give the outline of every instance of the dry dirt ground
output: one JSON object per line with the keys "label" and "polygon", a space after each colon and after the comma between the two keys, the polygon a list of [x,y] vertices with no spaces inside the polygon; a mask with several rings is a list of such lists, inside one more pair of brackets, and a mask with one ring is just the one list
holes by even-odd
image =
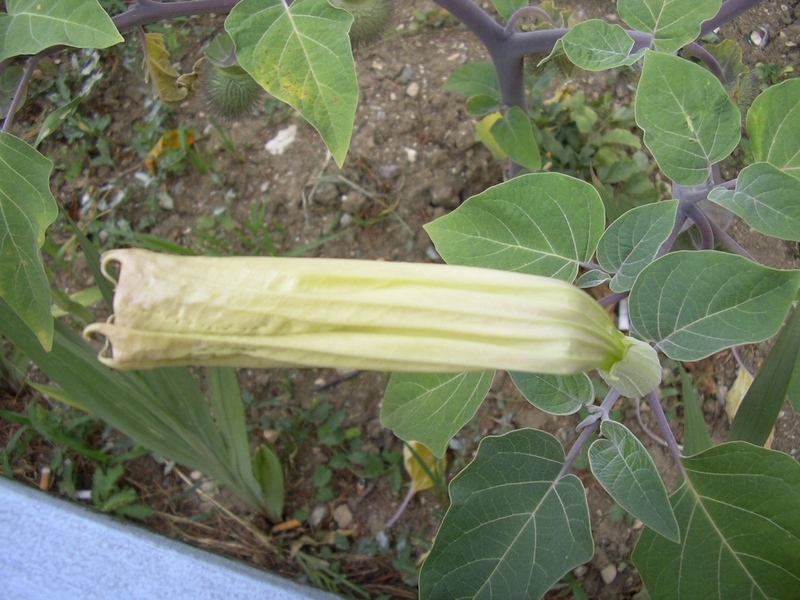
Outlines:
{"label": "dry dirt ground", "polygon": [[[59,202],[78,211],[85,223],[95,217],[112,224],[136,223],[148,216],[154,223],[147,231],[180,244],[201,245],[202,220],[228,214],[237,224],[247,221],[254,206],[266,205],[263,221],[278,252],[289,252],[310,244],[306,255],[428,262],[437,258],[422,226],[503,178],[503,168],[474,138],[474,123],[459,97],[443,90],[452,69],[467,61],[488,60],[487,54],[467,30],[451,22],[410,33],[414,9],[427,13],[437,7],[427,0],[397,0],[396,27],[381,44],[356,52],[361,95],[351,151],[343,170],[334,165],[315,131],[298,117],[280,110],[221,127],[231,138],[227,149],[201,98],[187,102],[167,116],[168,125],[182,124],[198,132],[196,148],[209,168],[205,174],[190,165],[183,175],[169,176],[162,186],[175,205],[168,209],[148,205],[135,173],[145,171],[139,156],[129,148],[132,121],[142,124],[147,117],[146,92],[136,61],[126,60],[122,51],[109,54],[109,75],[82,111],[113,115],[108,134],[116,167],[87,168],[77,180],[67,183],[61,173],[54,180]],[[146,524],[181,539],[292,575],[301,571],[288,554],[299,549],[314,555],[329,532],[345,530],[353,551],[333,553],[350,580],[394,597],[415,597],[396,567],[397,541],[403,533],[411,545],[410,561],[422,556],[446,507],[444,498],[432,492],[420,493],[394,528],[385,532],[391,551],[370,559],[355,550],[363,540],[375,540],[403,497],[392,492],[388,476],[366,481],[344,470],[333,481],[335,499],[319,503],[314,497],[311,474],[331,456],[311,435],[295,450],[280,437],[275,445],[287,465],[287,517],[302,509],[317,515],[319,521],[274,535],[273,541],[284,550],[278,555],[253,533],[253,524],[271,536],[269,528],[223,492],[215,499],[252,526],[246,528],[205,500],[181,494],[186,484],[146,458],[133,462],[128,477],[160,512]],[[367,451],[401,450],[400,442],[379,425],[378,413],[386,378],[370,372],[325,388],[339,376],[333,371],[284,371],[243,371],[240,379],[255,399],[248,407],[256,438],[262,417],[293,417],[322,399],[348,412],[343,427],[359,428]],[[574,572],[589,598],[613,599],[634,597],[642,584],[629,559],[641,526],[619,515],[608,497],[585,469],[577,472],[587,487],[596,548],[595,558]],[[502,373],[475,419],[458,435],[449,475],[468,462],[482,436],[524,427],[542,428],[570,446],[580,416],[553,418],[528,405]],[[796,37],[799,3],[768,1],[720,30],[721,37],[739,40],[751,67],[757,62],[797,65],[800,48],[785,45]],[[723,403],[736,371],[732,356],[727,354],[688,366],[703,395],[703,408],[715,441],[722,441],[728,426]],[[800,268],[796,251],[757,236],[739,222],[733,234],[770,266]],[[196,37],[188,39],[180,58],[182,69],[189,70],[221,19],[195,20]],[[787,406],[773,446],[796,457],[800,446],[798,420]],[[559,1],[586,19],[614,15],[614,1]],[[291,124],[298,128],[296,140],[280,155],[267,154],[264,144]],[[641,435],[672,486],[677,476],[666,451]],[[619,405],[622,418],[636,433],[641,433],[632,404]],[[124,200],[100,216],[110,190],[126,190]],[[758,368],[766,352],[755,346],[742,352],[752,368]],[[766,31],[770,41],[762,48],[746,43],[747,34]],[[343,504],[352,512],[352,523],[337,524],[333,512]],[[213,515],[197,525],[188,519],[210,510]],[[682,414],[677,398],[666,402],[674,415]],[[258,407],[275,397],[283,400],[278,406]],[[679,441],[683,432],[677,419],[674,425]],[[37,115],[35,106],[27,109],[31,118]],[[571,597],[566,590],[551,597]],[[645,410],[644,422],[655,425]]]}

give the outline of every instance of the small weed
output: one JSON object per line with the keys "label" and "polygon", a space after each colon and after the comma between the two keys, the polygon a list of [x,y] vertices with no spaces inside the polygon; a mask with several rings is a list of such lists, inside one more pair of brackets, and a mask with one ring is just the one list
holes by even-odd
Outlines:
{"label": "small weed", "polygon": [[791,76],[795,69],[790,65],[785,65],[781,63],[765,63],[757,62],[754,68],[754,71],[758,80],[760,88],[762,91],[785,80]]}
{"label": "small weed", "polygon": [[[75,409],[54,403],[49,405],[38,401],[30,401],[24,414],[11,411],[0,411],[0,418],[16,424],[18,428],[0,451],[0,460],[5,476],[13,477],[12,464],[21,465],[24,457],[34,447],[40,447],[42,440],[50,445],[47,465],[41,469],[42,477],[40,485],[47,489],[53,481],[61,494],[74,498],[90,500],[95,508],[104,512],[140,519],[153,515],[153,510],[140,502],[136,490],[122,485],[126,462],[149,453],[126,438],[118,439],[95,418]],[[90,490],[84,490],[84,471],[94,470]],[[79,471],[77,463],[82,465]]]}
{"label": "small weed", "polygon": [[[253,203],[248,217],[241,223],[235,221],[228,211],[227,207],[220,207],[211,215],[198,218],[196,222],[197,227],[198,249],[205,254],[228,255],[239,254],[276,256],[278,253],[274,242],[273,235],[266,221],[267,201]],[[280,233],[280,225],[276,223],[272,226]]]}

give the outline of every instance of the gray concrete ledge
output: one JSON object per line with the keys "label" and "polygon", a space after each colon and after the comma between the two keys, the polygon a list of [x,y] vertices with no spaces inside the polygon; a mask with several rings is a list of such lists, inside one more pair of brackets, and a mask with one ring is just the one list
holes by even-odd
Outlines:
{"label": "gray concrete ledge", "polygon": [[30,599],[151,599],[334,600],[338,597],[209,552],[197,549],[131,524],[38,491],[0,476],[0,598],[15,600]]}

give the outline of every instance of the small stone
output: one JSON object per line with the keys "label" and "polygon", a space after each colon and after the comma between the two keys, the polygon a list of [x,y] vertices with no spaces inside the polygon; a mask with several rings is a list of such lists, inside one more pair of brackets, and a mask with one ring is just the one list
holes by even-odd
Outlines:
{"label": "small stone", "polygon": [[316,190],[314,190],[313,200],[316,203],[323,206],[333,206],[338,200],[339,202],[340,195],[336,185],[331,182],[324,182],[317,186]]}
{"label": "small stone", "polygon": [[382,530],[375,535],[375,539],[378,544],[380,551],[384,552],[388,550],[390,546],[390,541],[386,533]]}
{"label": "small stone", "polygon": [[607,585],[612,583],[615,579],[617,575],[617,571],[616,567],[612,564],[605,566],[601,571],[601,576],[603,580]]}
{"label": "small stone", "polygon": [[333,513],[333,517],[340,529],[346,529],[353,523],[353,516],[351,511],[347,504],[341,504],[334,509]]}
{"label": "small stone", "polygon": [[396,164],[387,164],[379,166],[378,173],[381,178],[385,180],[389,180],[392,179],[400,173],[400,166]]}
{"label": "small stone", "polygon": [[409,84],[406,90],[407,95],[412,98],[416,98],[420,91],[420,87],[417,82],[413,82]]}
{"label": "small stone", "polygon": [[572,574],[577,578],[579,578],[586,574],[588,570],[588,568],[585,564],[580,566],[573,569]]}
{"label": "small stone", "polygon": [[412,163],[416,162],[417,156],[417,150],[410,148],[406,147],[404,149],[406,153],[408,162]]}
{"label": "small stone", "polygon": [[442,207],[453,209],[458,207],[460,203],[460,198],[453,188],[453,186],[439,182],[431,191],[431,203],[435,206],[444,206]]}
{"label": "small stone", "polygon": [[309,518],[309,525],[315,528],[319,526],[323,520],[327,515],[328,511],[328,507],[325,505],[318,505],[313,509],[311,514]]}
{"label": "small stone", "polygon": [[368,199],[366,196],[357,191],[353,191],[346,194],[341,197],[342,209],[347,212],[351,213],[351,215],[358,215],[364,207]]}
{"label": "small stone", "polygon": [[298,129],[296,124],[292,124],[287,127],[278,131],[277,135],[266,143],[265,148],[268,153],[274,156],[281,155],[285,152],[286,148],[294,142],[296,138]]}

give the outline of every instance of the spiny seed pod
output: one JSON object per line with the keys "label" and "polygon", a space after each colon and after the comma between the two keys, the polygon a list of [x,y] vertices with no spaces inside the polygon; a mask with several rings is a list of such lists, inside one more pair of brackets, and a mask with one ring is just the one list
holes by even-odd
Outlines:
{"label": "spiny seed pod", "polygon": [[232,40],[226,32],[215,38],[206,49],[206,65],[204,75],[202,79],[202,91],[214,113],[224,119],[233,121],[241,119],[249,114],[263,95],[263,89],[237,62]]}
{"label": "spiny seed pod", "polygon": [[354,18],[350,31],[351,44],[355,47],[363,46],[376,42],[383,34],[390,24],[393,12],[392,0],[329,0],[333,6],[346,10],[352,14]]}
{"label": "spiny seed pod", "polygon": [[214,113],[224,119],[233,121],[238,120],[250,114],[263,95],[263,88],[243,69],[237,65],[224,67],[211,63],[207,63],[203,79],[202,88],[203,93]]}

